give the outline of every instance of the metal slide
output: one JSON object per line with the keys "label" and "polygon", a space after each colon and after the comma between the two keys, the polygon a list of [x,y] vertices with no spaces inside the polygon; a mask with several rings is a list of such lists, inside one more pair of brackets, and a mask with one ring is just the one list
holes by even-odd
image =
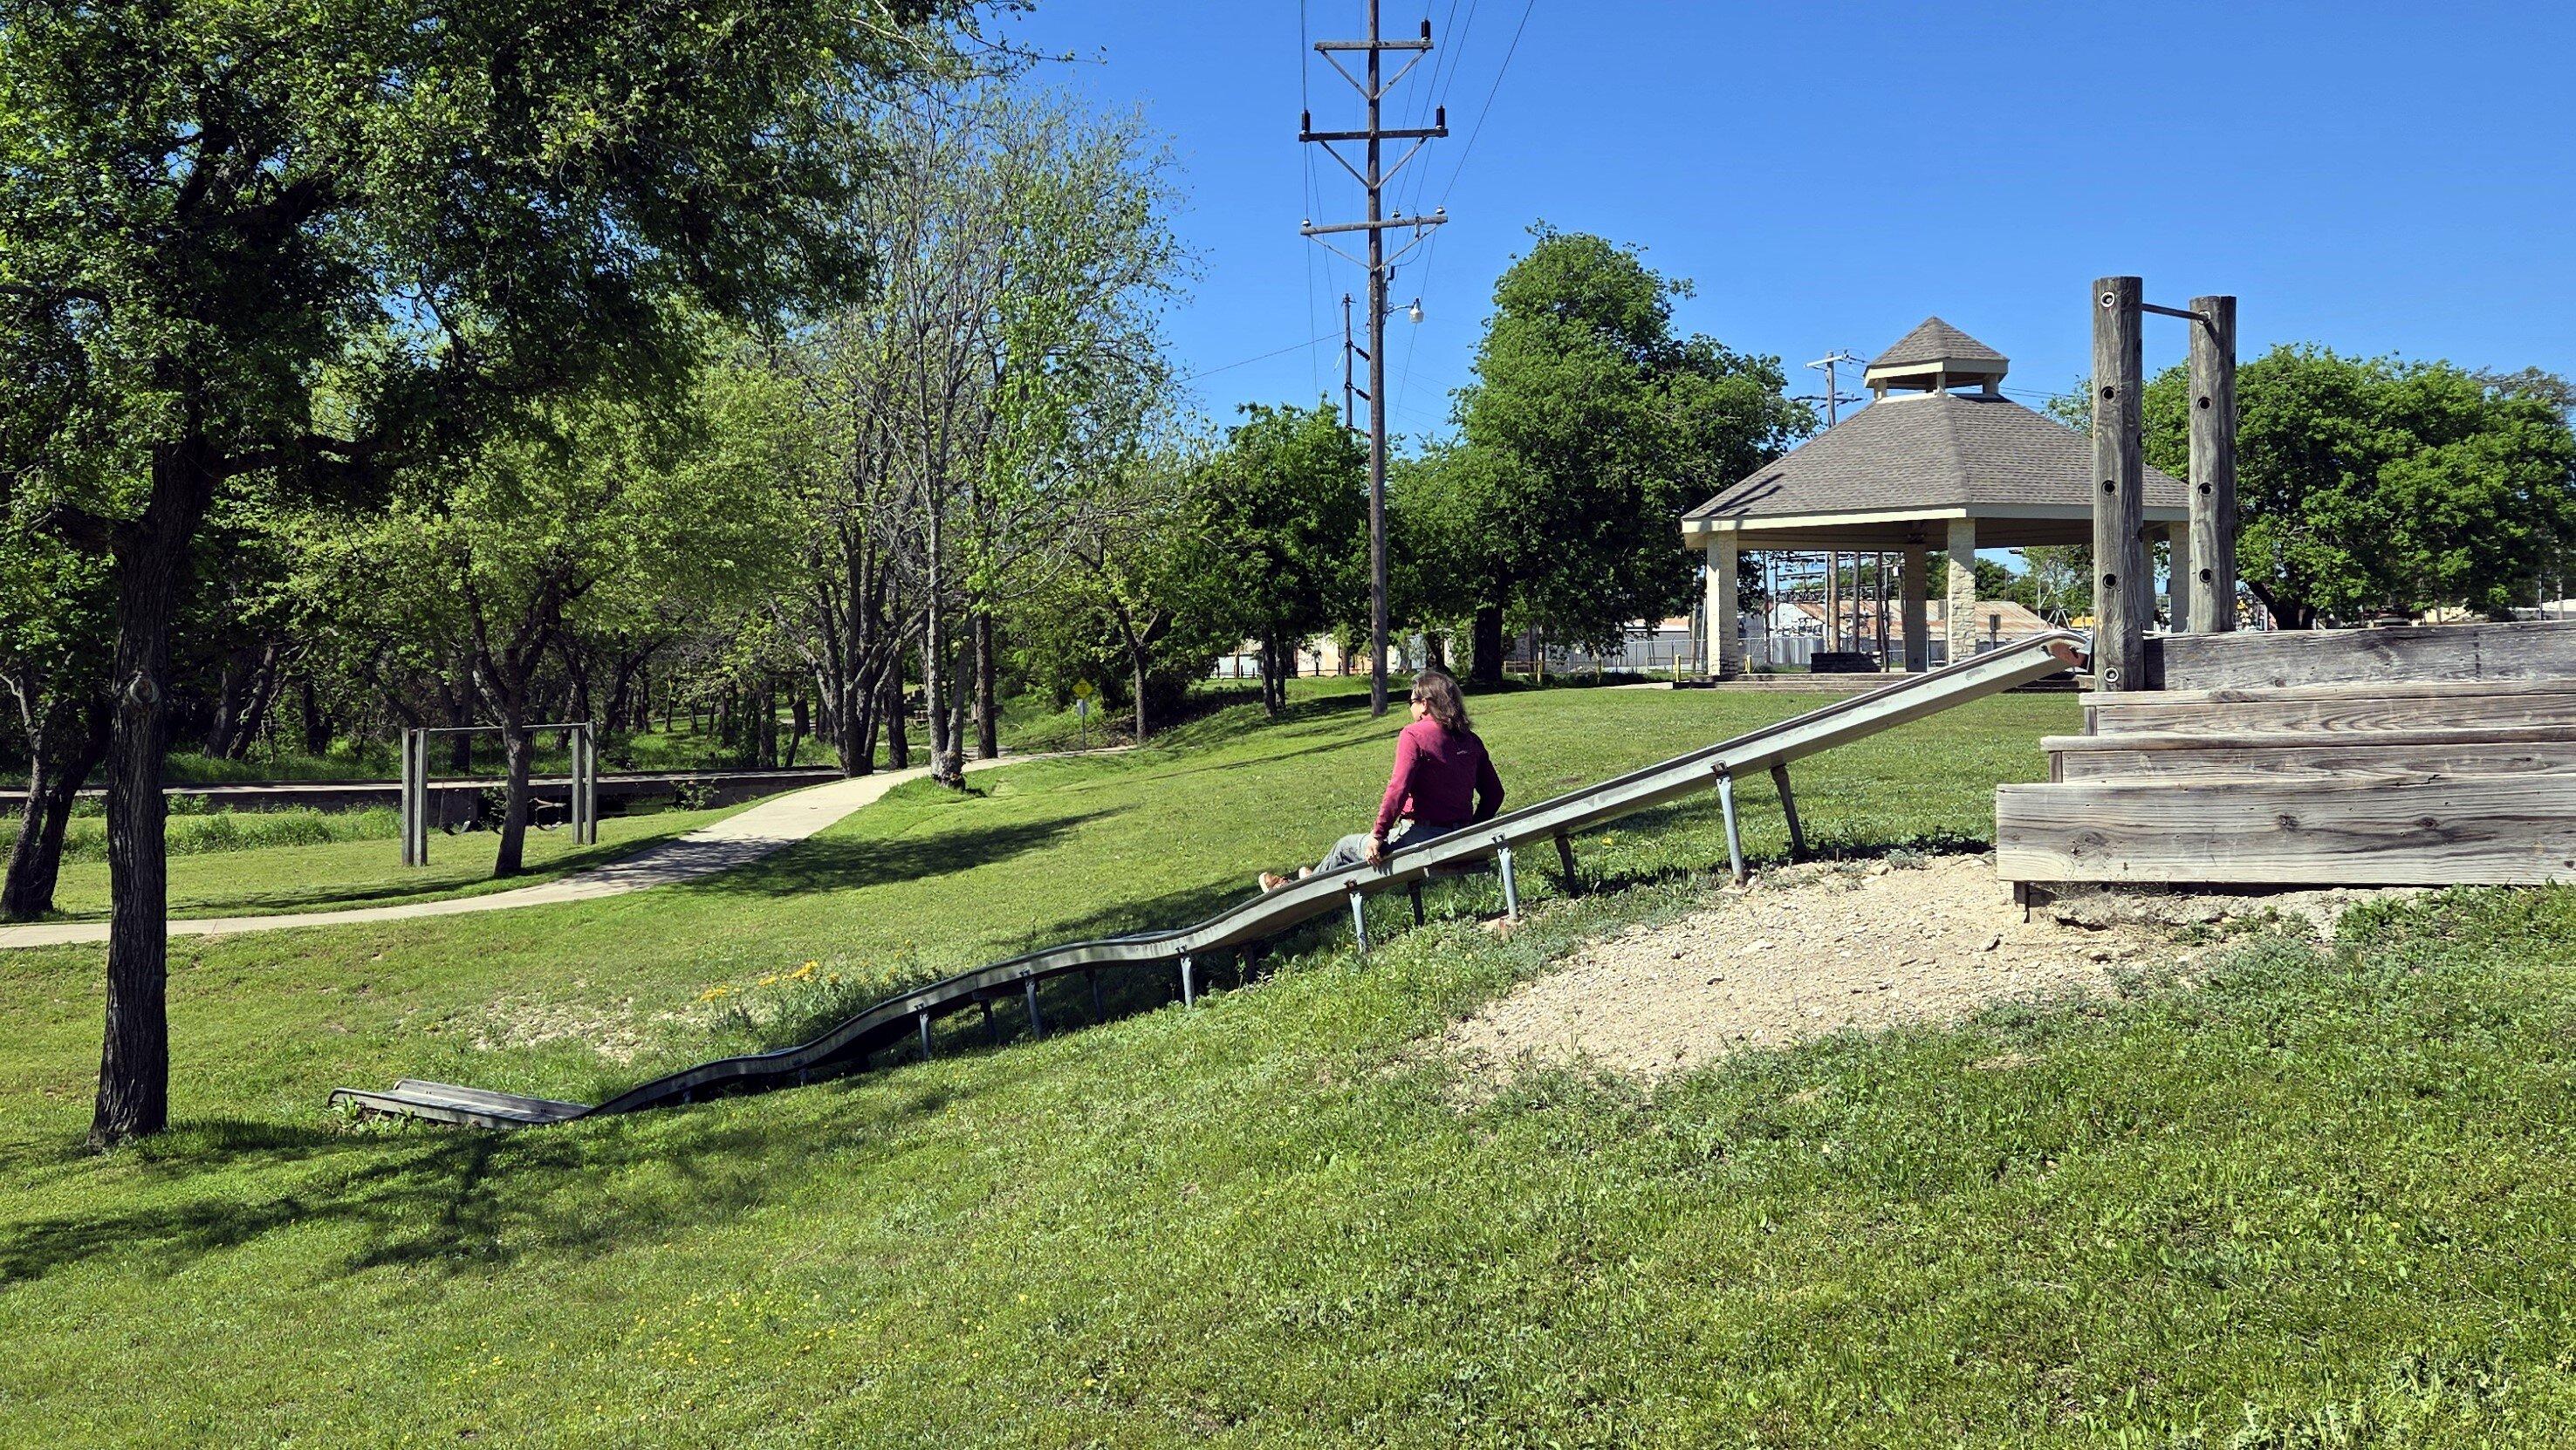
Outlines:
{"label": "metal slide", "polygon": [[1060,945],[1014,957],[888,998],[803,1044],[701,1064],[636,1086],[597,1106],[408,1080],[385,1092],[336,1088],[329,1101],[368,1111],[480,1126],[524,1126],[664,1106],[835,1076],[864,1063],[867,1054],[914,1038],[927,1054],[935,1017],[1017,992],[1038,1025],[1037,985],[1050,977],[1114,967],[1179,967],[1184,1001],[1195,1000],[1195,958],[1247,945],[1346,908],[1366,949],[1365,897],[1396,889],[1417,893],[1427,877],[1496,869],[1509,912],[1518,912],[1513,851],[1551,841],[1570,876],[1574,833],[1713,789],[1721,803],[1732,867],[1744,875],[1733,783],[1750,773],[1768,771],[1777,783],[1796,850],[1801,834],[1785,767],[1796,760],[1966,702],[2046,677],[2082,662],[2085,637],[2060,630],[1852,696],[1742,735],[1390,854],[1386,864],[1318,875],[1248,899],[1194,926]]}

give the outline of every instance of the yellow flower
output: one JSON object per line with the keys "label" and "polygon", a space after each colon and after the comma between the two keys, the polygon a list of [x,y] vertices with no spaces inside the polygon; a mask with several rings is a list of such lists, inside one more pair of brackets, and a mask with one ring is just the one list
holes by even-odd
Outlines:
{"label": "yellow flower", "polygon": [[780,979],[775,975],[760,978],[758,985],[762,987],[768,987],[773,985]]}

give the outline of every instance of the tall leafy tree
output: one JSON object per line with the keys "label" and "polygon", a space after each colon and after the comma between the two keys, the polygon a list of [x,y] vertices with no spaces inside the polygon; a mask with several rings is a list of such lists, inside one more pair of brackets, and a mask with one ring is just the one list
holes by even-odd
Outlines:
{"label": "tall leafy tree", "polygon": [[847,145],[854,89],[938,59],[926,26],[957,10],[940,0],[712,0],[689,6],[472,0],[181,0],[149,6],[0,1],[0,292],[20,301],[26,353],[77,352],[84,384],[73,416],[109,419],[142,462],[47,501],[47,511],[110,561],[116,632],[108,790],[112,910],[105,1039],[93,1140],[104,1144],[159,1130],[167,1120],[162,755],[173,624],[187,591],[190,542],[222,489],[263,472],[321,494],[370,488],[393,457],[595,376],[666,371],[685,350],[674,301],[745,320],[853,285],[862,268],[827,216],[866,176]]}
{"label": "tall leafy tree", "polygon": [[[2346,357],[2316,346],[2281,346],[2239,369],[2239,571],[2245,585],[2286,628],[2309,628],[2320,620],[2458,606],[2501,617],[2553,575],[2576,528],[2576,440],[2567,421],[2564,384],[2536,373],[2489,379],[2446,363]],[[2149,459],[2179,476],[2187,467],[2187,380],[2177,367],[2151,381],[2145,401]]]}
{"label": "tall leafy tree", "polygon": [[305,522],[306,595],[332,602],[333,613],[388,634],[412,636],[431,653],[464,658],[487,717],[499,725],[507,772],[494,875],[522,870],[539,682],[555,656],[576,637],[629,633],[651,626],[666,600],[688,599],[701,606],[751,597],[773,563],[770,545],[785,530],[777,479],[794,472],[802,435],[786,423],[795,408],[782,379],[762,368],[717,364],[703,369],[688,389],[644,400],[604,390],[543,408],[462,458],[400,474],[389,506],[352,515],[323,513]]}
{"label": "tall leafy tree", "polygon": [[1250,405],[1206,467],[1210,567],[1225,574],[1228,597],[1247,634],[1260,643],[1265,708],[1274,715],[1285,705],[1285,684],[1298,642],[1330,625],[1358,626],[1366,611],[1366,450],[1333,409]]}
{"label": "tall leafy tree", "polygon": [[1449,498],[1420,508],[1451,519],[1456,580],[1472,590],[1474,673],[1481,681],[1499,679],[1507,621],[1537,626],[1568,641],[1607,645],[1632,620],[1661,617],[1684,603],[1694,565],[1677,532],[1677,517],[1706,493],[1763,465],[1813,424],[1806,408],[1781,396],[1785,378],[1778,360],[1735,353],[1703,335],[1674,336],[1671,307],[1691,285],[1655,274],[1634,250],[1588,234],[1556,232],[1541,225],[1532,248],[1497,281],[1493,316],[1476,358],[1476,380],[1458,395],[1463,444],[1429,480]]}

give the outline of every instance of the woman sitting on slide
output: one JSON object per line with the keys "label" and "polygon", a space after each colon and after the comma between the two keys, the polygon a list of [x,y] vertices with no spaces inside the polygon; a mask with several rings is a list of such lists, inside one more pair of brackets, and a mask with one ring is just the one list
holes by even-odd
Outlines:
{"label": "woman sitting on slide", "polygon": [[[1382,865],[1388,850],[1398,844],[1418,845],[1496,816],[1504,797],[1503,787],[1480,738],[1471,729],[1460,689],[1449,675],[1426,669],[1415,678],[1410,699],[1412,721],[1399,735],[1393,772],[1371,833],[1347,835],[1314,867],[1299,869],[1298,879],[1359,864]],[[1287,884],[1287,878],[1264,872],[1258,880],[1264,892]]]}

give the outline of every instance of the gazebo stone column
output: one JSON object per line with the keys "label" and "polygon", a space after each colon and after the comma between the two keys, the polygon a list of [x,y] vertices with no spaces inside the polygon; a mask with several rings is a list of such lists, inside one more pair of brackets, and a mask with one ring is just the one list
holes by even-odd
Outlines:
{"label": "gazebo stone column", "polygon": [[1909,672],[1923,672],[1929,668],[1928,604],[1928,548],[1923,543],[1909,543],[1904,547],[1902,577],[1905,668]]}
{"label": "gazebo stone column", "polygon": [[1739,549],[1734,532],[1720,529],[1706,535],[1705,626],[1704,670],[1709,679],[1738,678],[1747,672],[1741,635],[1737,584]]}
{"label": "gazebo stone column", "polygon": [[1976,654],[1976,522],[1971,518],[1956,518],[1948,521],[1947,544],[1948,569],[1945,604],[1945,632],[1949,661],[1955,664]]}

